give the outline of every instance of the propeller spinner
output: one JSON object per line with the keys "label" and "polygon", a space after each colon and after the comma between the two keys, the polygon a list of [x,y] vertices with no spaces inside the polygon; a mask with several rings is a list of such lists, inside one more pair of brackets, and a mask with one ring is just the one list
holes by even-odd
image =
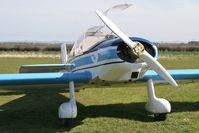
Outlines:
{"label": "propeller spinner", "polygon": [[174,86],[178,86],[176,82],[172,77],[160,63],[155,59],[145,50],[143,45],[141,43],[132,41],[129,37],[120,30],[112,21],[100,12],[97,9],[96,13],[98,16],[107,27],[120,38],[131,48],[133,54],[134,54],[139,57],[139,58],[145,62],[153,69],[163,78],[169,83]]}

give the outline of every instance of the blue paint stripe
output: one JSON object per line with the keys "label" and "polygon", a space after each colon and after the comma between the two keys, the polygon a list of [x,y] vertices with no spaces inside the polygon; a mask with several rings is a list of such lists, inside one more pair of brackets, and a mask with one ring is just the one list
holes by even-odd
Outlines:
{"label": "blue paint stripe", "polygon": [[[181,70],[168,70],[168,71],[175,80],[190,80],[199,79],[199,69],[183,69]],[[163,79],[163,78],[159,76],[156,72],[152,70],[148,70],[145,74],[142,80],[146,80],[151,79],[160,81],[165,79]]]}
{"label": "blue paint stripe", "polygon": [[19,85],[38,85],[55,84],[66,84],[70,81],[73,81],[77,83],[85,83],[89,82],[92,78],[92,76],[90,72],[83,72],[67,73],[63,73],[59,72],[61,73],[37,73],[19,74],[0,74],[0,85],[2,86]]}
{"label": "blue paint stripe", "polygon": [[[98,58],[98,62],[111,59],[116,59],[120,57],[117,56],[117,52],[116,49],[109,49],[108,51],[108,49],[103,51],[102,52],[97,54]],[[84,57],[80,56],[77,58],[76,59],[74,62],[72,61],[73,64],[75,64],[75,67],[80,67],[86,65],[92,64],[94,63],[92,59],[92,56],[94,54],[90,54],[92,55],[85,56]]]}
{"label": "blue paint stripe", "polygon": [[114,49],[110,49],[106,51],[102,51],[102,52],[98,54],[98,61],[103,61],[109,59],[117,59],[118,57],[117,53],[115,52],[118,52]]}
{"label": "blue paint stripe", "polygon": [[75,64],[76,68],[77,67],[89,64],[93,63],[92,58],[91,60],[91,56],[81,57],[81,56],[77,58],[79,59],[77,59],[73,62],[71,63]]}

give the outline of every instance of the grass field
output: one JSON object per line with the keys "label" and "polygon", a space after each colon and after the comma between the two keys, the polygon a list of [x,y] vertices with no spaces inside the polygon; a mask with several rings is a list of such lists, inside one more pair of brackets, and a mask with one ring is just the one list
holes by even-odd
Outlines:
{"label": "grass field", "polygon": [[[156,84],[155,87],[157,96],[165,98],[171,102],[172,110],[166,121],[158,122],[154,122],[153,115],[144,110],[144,106],[147,100],[146,83],[129,83],[93,85],[87,85],[77,88],[87,88],[85,89],[80,89],[76,94],[78,109],[78,117],[75,121],[74,127],[70,128],[66,128],[61,126],[57,117],[57,110],[60,104],[68,99],[68,92],[66,93],[65,88],[58,88],[51,86],[47,88],[42,87],[28,88],[24,87],[20,88],[0,88],[0,133],[15,133],[30,132],[34,133],[39,132],[45,133],[50,132],[80,132],[87,133],[91,132],[104,133],[117,133],[115,132],[134,133],[144,132],[148,133],[183,132],[187,132],[191,133],[199,131],[199,81],[184,81],[179,83],[179,88],[174,88],[166,84]],[[167,69],[174,69],[199,68],[199,52],[164,52],[160,54],[160,61]],[[18,72],[19,66],[23,64],[50,63],[60,63],[58,58],[4,58],[0,58],[0,73],[13,73]]]}

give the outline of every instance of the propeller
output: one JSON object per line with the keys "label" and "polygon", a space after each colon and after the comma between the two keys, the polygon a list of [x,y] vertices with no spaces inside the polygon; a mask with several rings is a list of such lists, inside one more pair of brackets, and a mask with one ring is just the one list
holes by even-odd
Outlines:
{"label": "propeller", "polygon": [[155,71],[163,78],[169,83],[174,86],[178,86],[176,82],[163,66],[147,52],[144,47],[141,43],[132,41],[129,37],[120,30],[112,21],[100,12],[97,10],[96,9],[96,13],[98,16],[107,27],[120,38],[131,48],[133,54],[134,54],[143,61],[145,62]]}

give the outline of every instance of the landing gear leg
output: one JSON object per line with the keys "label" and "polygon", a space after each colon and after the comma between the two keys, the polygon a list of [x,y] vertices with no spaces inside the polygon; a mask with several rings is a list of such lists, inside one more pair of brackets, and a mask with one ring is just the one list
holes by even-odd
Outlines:
{"label": "landing gear leg", "polygon": [[167,116],[168,112],[169,114],[171,110],[171,106],[170,104],[166,99],[158,98],[155,96],[155,92],[154,88],[153,81],[151,78],[149,81],[148,79],[148,87],[147,85],[148,93],[148,102],[145,106],[146,110],[154,114],[155,120],[160,121],[166,120]]}
{"label": "landing gear leg", "polygon": [[60,117],[61,122],[63,125],[69,127],[67,126],[72,126],[73,122],[77,115],[77,109],[75,95],[74,83],[75,82],[71,81],[70,80],[69,85],[70,98],[69,102],[62,103],[59,108],[58,113],[59,119]]}

